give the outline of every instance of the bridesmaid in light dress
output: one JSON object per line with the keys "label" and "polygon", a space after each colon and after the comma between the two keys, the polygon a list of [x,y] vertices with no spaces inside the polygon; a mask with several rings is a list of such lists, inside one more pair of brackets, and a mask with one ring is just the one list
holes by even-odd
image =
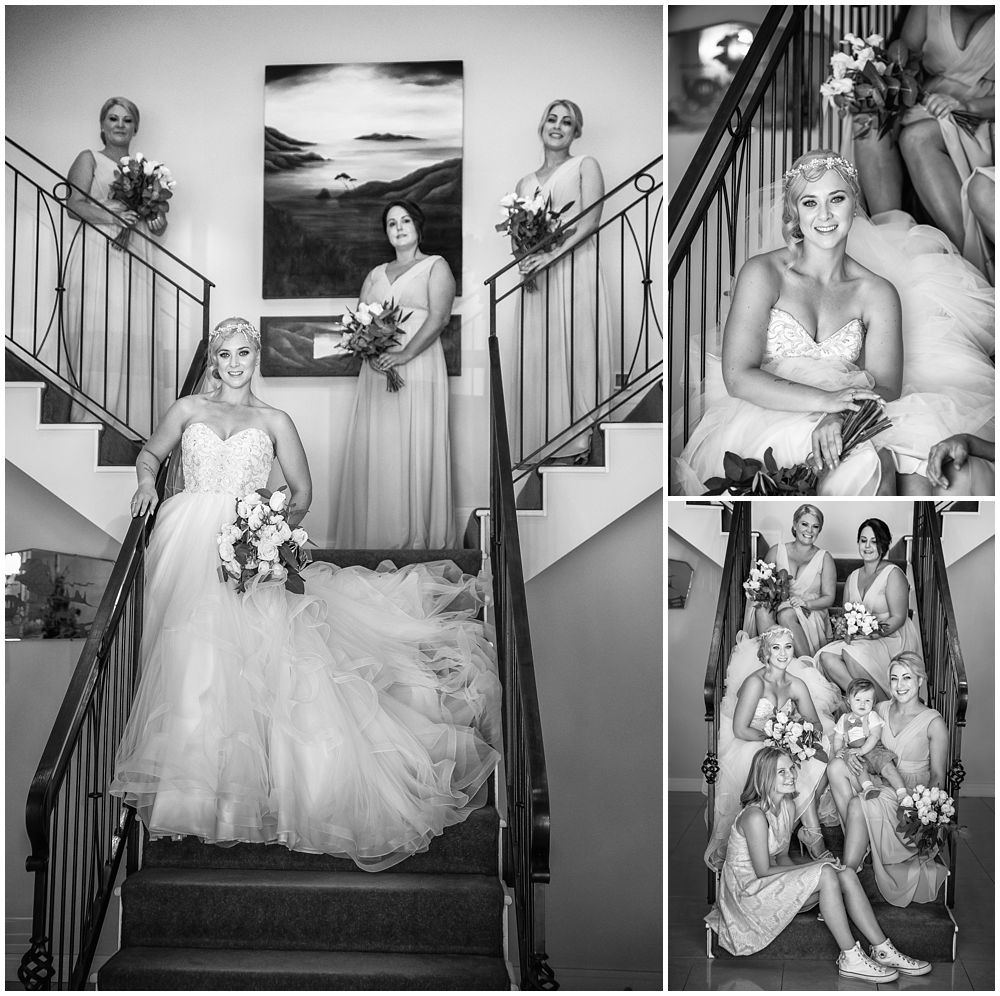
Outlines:
{"label": "bridesmaid in light dress", "polygon": [[[896,949],[879,924],[855,871],[831,856],[796,865],[788,851],[794,819],[791,797],[796,793],[797,768],[785,751],[767,746],[755,755],[741,797],[742,808],[732,828],[725,864],[720,877],[716,906],[704,919],[718,935],[721,946],[735,955],[750,955],[767,947],[792,921],[799,912],[819,905],[823,921],[841,949],[837,962],[839,976],[877,983],[895,982],[901,974],[918,976],[932,971],[928,962],[908,957]],[[851,921],[870,942],[869,955],[853,937]]]}
{"label": "bridesmaid in light dress", "polygon": [[[442,549],[455,547],[457,536],[452,492],[449,424],[449,387],[441,335],[450,318],[456,283],[447,262],[440,256],[426,254],[420,247],[425,220],[419,205],[404,199],[389,203],[382,212],[383,227],[396,258],[373,269],[365,279],[359,300],[365,303],[382,303],[391,299],[409,315],[399,344],[360,371],[353,413],[347,434],[347,451],[339,485],[333,543],[340,549]],[[396,367],[404,382],[399,392],[387,391],[385,372]]]}
{"label": "bridesmaid in light dress", "polygon": [[[536,291],[523,290],[517,305],[517,326],[503,355],[511,449],[515,461],[532,455],[532,462],[583,463],[588,458],[592,432],[586,431],[565,442],[558,438],[575,420],[587,425],[587,416],[611,396],[612,384],[611,343],[606,289],[598,267],[596,234],[602,212],[598,206],[573,224],[573,232],[559,245],[524,257],[518,265],[523,276],[535,275]],[[578,105],[567,99],[554,100],[544,110],[538,130],[544,153],[542,167],[518,180],[516,193],[526,198],[551,197],[553,211],[573,203],[563,218],[564,222],[604,197],[604,179],[599,164],[592,156],[571,156],[571,143],[583,133],[583,115]],[[559,259],[545,270],[539,268]]]}
{"label": "bridesmaid in light dress", "polygon": [[[860,866],[870,848],[876,882],[883,897],[894,906],[905,907],[912,902],[923,903],[934,901],[949,871],[933,858],[921,857],[912,846],[903,842],[897,832],[899,801],[891,786],[882,783],[879,796],[868,800],[857,798],[858,776],[864,763],[849,749],[831,760],[828,769],[829,782],[845,831],[844,862],[850,867]],[[902,652],[894,658],[888,673],[892,699],[877,704],[876,711],[883,721],[882,744],[898,756],[897,768],[907,788],[913,790],[917,784],[944,789],[948,750],[948,729],[940,714],[920,701],[920,692],[926,693],[926,673],[922,660],[913,652]]]}

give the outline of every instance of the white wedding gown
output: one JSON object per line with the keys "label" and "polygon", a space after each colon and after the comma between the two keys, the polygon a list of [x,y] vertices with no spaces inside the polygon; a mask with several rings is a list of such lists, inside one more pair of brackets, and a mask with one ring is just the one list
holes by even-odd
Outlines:
{"label": "white wedding gown", "polygon": [[245,596],[219,580],[216,536],[222,524],[235,520],[235,498],[266,485],[273,460],[273,441],[259,428],[246,429],[224,440],[202,422],[187,426],[182,441],[185,490],[163,503],[148,549],[140,680],[126,730],[116,758],[111,792],[135,807],[152,837],[194,835],[209,843],[259,842],[349,857],[365,870],[380,871],[427,847],[432,838],[485,803],[486,782],[500,758],[500,690],[494,655],[483,624],[475,618],[482,602],[478,581],[445,562],[374,571],[312,563],[303,572],[306,595],[291,594],[278,582],[252,582]]}

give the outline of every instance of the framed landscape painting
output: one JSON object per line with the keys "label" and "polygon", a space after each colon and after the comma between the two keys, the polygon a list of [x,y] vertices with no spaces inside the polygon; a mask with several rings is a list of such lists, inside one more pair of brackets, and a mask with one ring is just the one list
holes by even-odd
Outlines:
{"label": "framed landscape painting", "polygon": [[381,225],[381,212],[387,201],[403,197],[417,202],[427,218],[421,247],[448,260],[461,295],[462,265],[462,165],[463,63],[458,62],[352,63],[268,66],[265,71],[263,258],[263,297],[292,299],[358,296],[364,278],[373,267],[393,257]]}

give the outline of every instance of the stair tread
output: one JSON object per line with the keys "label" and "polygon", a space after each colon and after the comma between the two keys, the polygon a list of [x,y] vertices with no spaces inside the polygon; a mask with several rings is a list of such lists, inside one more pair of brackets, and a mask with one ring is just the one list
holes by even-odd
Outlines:
{"label": "stair tread", "polygon": [[[471,989],[478,983],[486,988],[509,988],[505,962],[501,956],[422,953],[305,950],[177,948],[138,946],[123,948],[102,967],[97,975],[105,986],[122,976],[154,976],[169,972],[175,985],[186,977],[200,989],[208,981],[241,981],[243,988],[276,988],[275,982],[284,982],[283,988],[291,988],[295,982],[309,983],[308,989],[325,979],[339,984],[320,986],[331,990],[341,988],[346,981],[364,979],[372,984],[352,988],[389,988],[378,983],[393,982],[392,988],[399,988],[402,981],[434,983],[434,986],[415,984],[407,988],[443,988],[450,983],[452,988]],[[217,988],[237,988],[220,984]]]}
{"label": "stair tread", "polygon": [[235,886],[243,888],[264,889],[291,887],[299,889],[334,889],[340,891],[398,892],[451,890],[460,891],[500,891],[499,880],[488,875],[455,873],[403,873],[388,871],[373,873],[361,871],[330,874],[310,870],[183,867],[155,867],[141,869],[126,879],[122,889],[147,888],[154,885]]}

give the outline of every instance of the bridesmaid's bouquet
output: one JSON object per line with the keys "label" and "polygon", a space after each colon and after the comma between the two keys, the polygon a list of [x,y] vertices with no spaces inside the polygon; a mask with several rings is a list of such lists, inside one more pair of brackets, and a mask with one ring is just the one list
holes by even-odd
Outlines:
{"label": "bridesmaid's bouquet", "polygon": [[[121,157],[109,192],[111,199],[123,202],[131,210],[136,211],[142,220],[152,219],[169,211],[169,201],[176,183],[169,169],[161,163],[145,158],[141,152],[132,157]],[[131,234],[131,229],[124,226],[113,241],[113,245],[123,250],[127,247]]]}
{"label": "bridesmaid's bouquet", "polygon": [[775,613],[780,604],[788,599],[790,593],[791,577],[786,569],[776,570],[775,564],[757,560],[753,567],[751,567],[748,579],[742,584],[748,600]]}
{"label": "bridesmaid's bouquet", "polygon": [[[820,472],[813,464],[811,457],[790,467],[778,467],[770,446],[765,451],[763,461],[739,456],[729,451],[725,453],[723,463],[725,477],[714,477],[705,481],[706,495],[761,496],[816,496]],[[858,410],[847,412],[842,423],[842,442],[841,459],[847,458],[851,450],[891,427],[892,422],[884,416],[882,405],[871,399],[861,402]]]}
{"label": "bridesmaid's bouquet", "polygon": [[304,548],[309,539],[304,529],[290,529],[282,512],[287,502],[287,495],[283,487],[273,492],[261,488],[237,500],[235,521],[222,527],[217,538],[221,564],[217,570],[222,584],[233,579],[237,593],[245,593],[252,579],[283,581],[287,589],[298,594],[304,594],[304,583],[299,572],[310,560]]}
{"label": "bridesmaid's bouquet", "polygon": [[[355,312],[348,311],[348,318],[344,321],[345,333],[339,345],[340,349],[357,355],[374,367],[373,361],[397,344],[402,333],[401,325],[411,317],[412,312],[402,316],[402,308],[391,300],[381,303],[359,303]],[[396,392],[405,384],[396,367],[385,372],[387,391]]]}
{"label": "bridesmaid's bouquet", "polygon": [[932,857],[936,855],[948,837],[957,831],[957,827],[953,821],[956,812],[953,799],[941,789],[917,785],[912,793],[901,800],[898,812],[897,829],[904,841],[914,847],[921,856]]}
{"label": "bridesmaid's bouquet", "polygon": [[793,711],[791,701],[764,723],[765,743],[779,748],[788,752],[796,763],[801,763],[813,758],[828,763],[829,758],[822,745],[822,735],[812,724]]}
{"label": "bridesmaid's bouquet", "polygon": [[848,603],[844,605],[842,613],[832,614],[831,622],[835,639],[843,640],[849,643],[855,638],[866,638],[880,633],[880,624],[878,619],[866,609],[863,603]]}
{"label": "bridesmaid's bouquet", "polygon": [[[507,212],[507,218],[495,227],[496,231],[509,236],[512,242],[514,258],[520,260],[536,251],[541,244],[553,236],[547,247],[555,248],[576,230],[564,228],[559,218],[576,202],[572,201],[557,211],[553,210],[550,195],[544,199],[537,190],[535,196],[529,199],[510,192],[501,199],[500,204]],[[523,284],[527,291],[535,291],[537,286],[533,277],[528,277]]]}

